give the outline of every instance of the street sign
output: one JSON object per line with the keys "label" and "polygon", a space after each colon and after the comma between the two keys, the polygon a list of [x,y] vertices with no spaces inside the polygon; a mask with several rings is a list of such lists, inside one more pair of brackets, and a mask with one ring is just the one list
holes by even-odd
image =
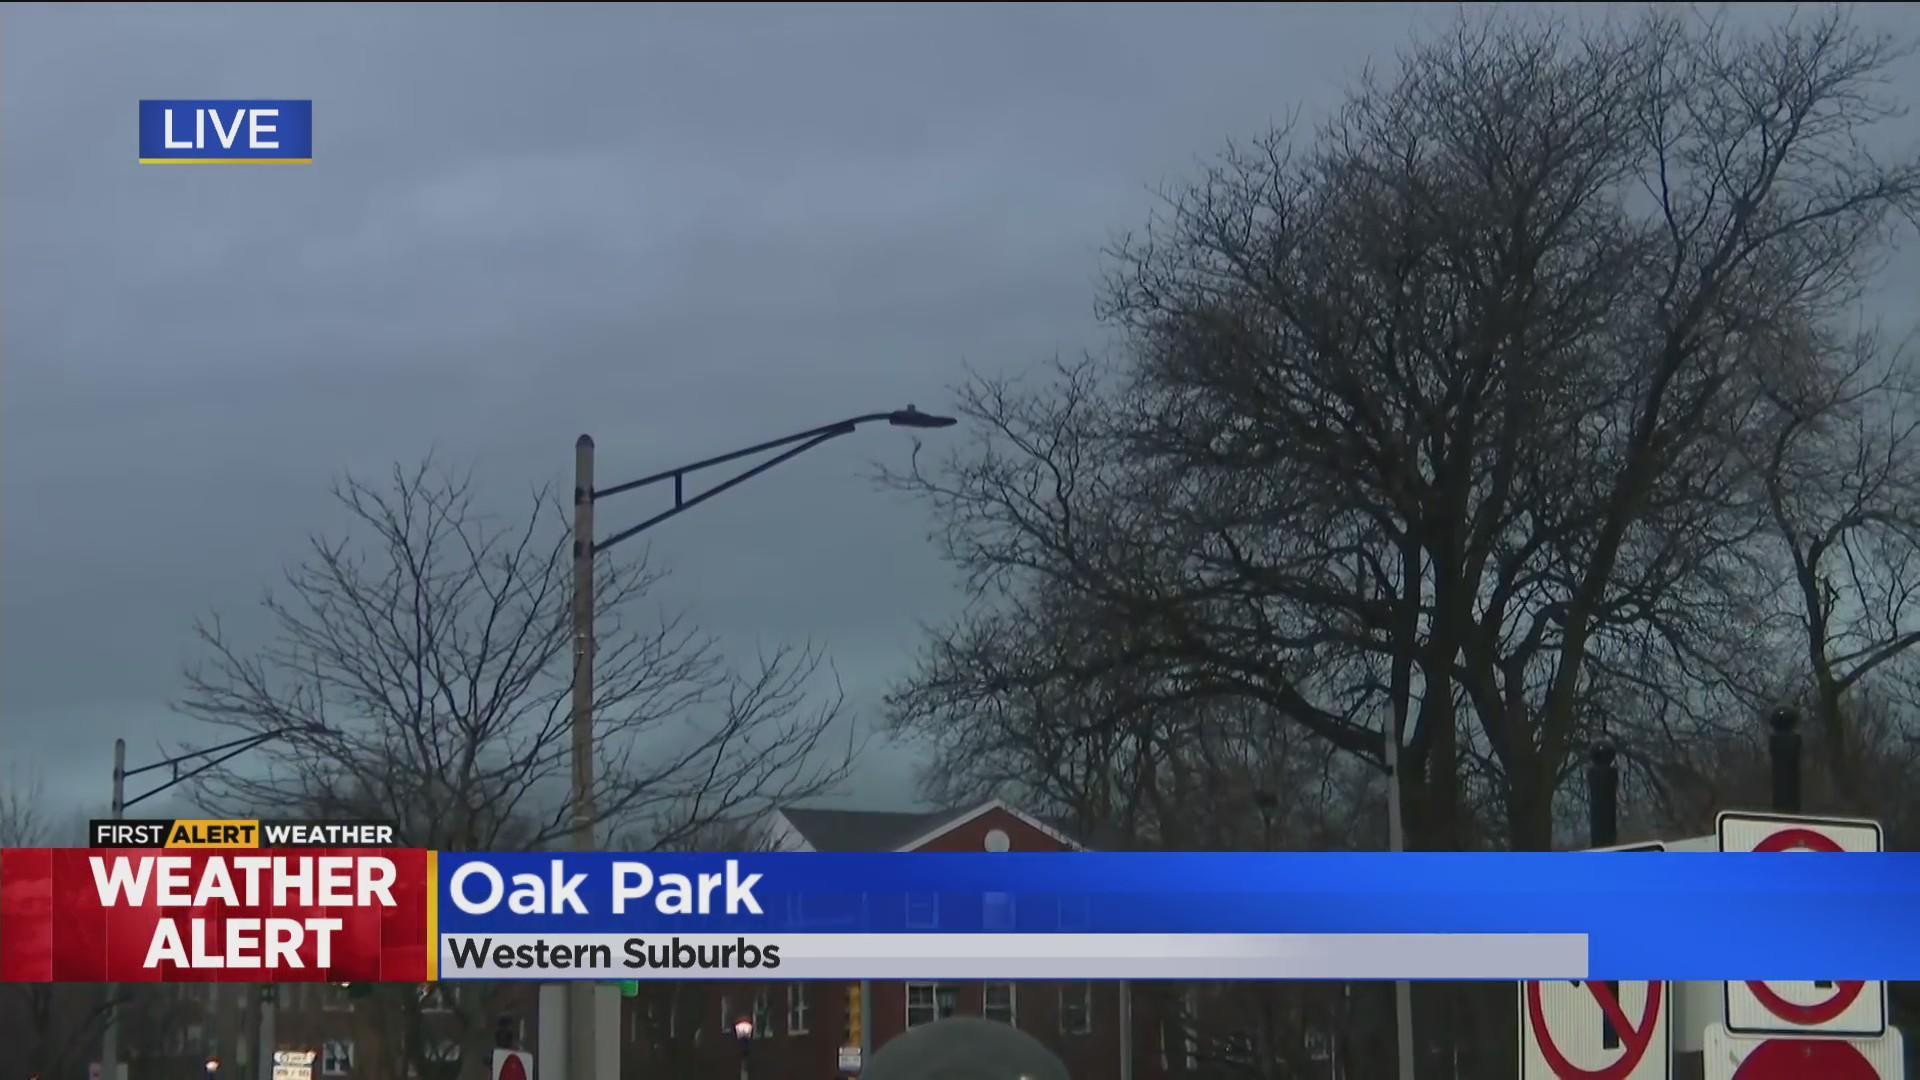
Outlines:
{"label": "street sign", "polygon": [[1904,1042],[1898,1030],[1890,1027],[1882,1037],[1870,1040],[1846,1040],[1830,1038],[1744,1038],[1730,1034],[1722,1025],[1709,1025],[1705,1031],[1704,1080],[1853,1080],[1904,1080]]}
{"label": "street sign", "polygon": [[844,1074],[852,1074],[860,1072],[862,1067],[862,1048],[857,1046],[850,1047],[844,1046],[839,1049],[838,1071]]}
{"label": "street sign", "polygon": [[312,1080],[313,1071],[312,1067],[316,1055],[312,1050],[298,1051],[287,1051],[283,1050],[274,1052],[271,1076],[273,1080]]}
{"label": "street sign", "polygon": [[[1888,1029],[1885,983],[1856,981],[1753,981],[1724,983],[1724,1014],[1727,1033],[1738,1036],[1811,1035],[1826,1037],[1876,1038]],[[1878,852],[1883,850],[1883,834],[1878,822],[1856,819],[1821,818],[1776,814],[1729,812],[1718,815],[1717,832],[1722,852]]]}
{"label": "street sign", "polygon": [[[1520,984],[1520,1075],[1523,1080],[1669,1080],[1672,1062],[1672,993],[1666,983],[1640,981],[1552,981]],[[1597,849],[1593,852],[1665,852],[1665,844],[1654,842]]]}
{"label": "street sign", "polygon": [[1522,1080],[1667,1080],[1671,1072],[1672,1054],[1670,1012],[1671,996],[1665,983],[1638,981],[1523,982],[1521,989],[1520,1059]]}
{"label": "street sign", "polygon": [[491,1080],[533,1080],[534,1072],[534,1055],[527,1052],[495,1048],[493,1054]]}

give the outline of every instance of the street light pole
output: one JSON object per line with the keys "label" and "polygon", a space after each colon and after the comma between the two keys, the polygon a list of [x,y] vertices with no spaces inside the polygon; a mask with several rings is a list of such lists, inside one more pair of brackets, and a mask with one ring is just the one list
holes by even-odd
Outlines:
{"label": "street light pole", "polygon": [[[828,441],[850,433],[865,423],[884,421],[893,427],[940,428],[954,425],[955,419],[922,413],[910,405],[904,410],[863,415],[779,438],[602,489],[595,489],[594,440],[585,433],[576,439],[573,530],[573,596],[571,626],[574,650],[571,695],[571,755],[572,849],[579,852],[593,851],[596,814],[593,795],[594,627],[595,620],[594,559],[597,554]],[[599,985],[576,981],[561,987],[542,988],[541,1007],[557,1007],[563,1018],[551,1026],[543,1015],[542,1031],[565,1031],[568,1045],[563,1065],[550,1059],[542,1071],[551,1080],[619,1080],[618,1039],[597,1043]],[[672,480],[674,506],[601,541],[595,539],[594,509],[596,500]],[[684,483],[690,474],[784,447],[780,453],[688,498]]]}
{"label": "street light pole", "polygon": [[[130,770],[126,768],[126,743],[123,738],[115,740],[110,817],[116,821],[123,819],[125,810],[265,743],[299,731],[316,729],[319,725],[301,725],[275,729],[247,736],[205,749],[177,755]],[[101,1040],[101,1080],[118,1080],[119,1039],[118,986],[109,984]],[[128,777],[168,768],[172,773],[168,780],[130,799],[126,797],[125,784]],[[261,1044],[263,1051],[269,1051],[268,1042],[273,1039],[272,1005],[263,1003]],[[271,1080],[271,1060],[262,1063],[263,1080]],[[182,772],[182,764],[198,761],[195,766]],[[218,1068],[217,1060],[210,1063],[209,1073]]]}
{"label": "street light pole", "polygon": [[[107,998],[101,1045],[101,1080],[118,1080],[118,1015],[117,1004],[118,986],[110,983],[107,987]],[[115,740],[112,779],[111,818],[116,821],[121,820],[124,814],[126,742],[123,737]]]}

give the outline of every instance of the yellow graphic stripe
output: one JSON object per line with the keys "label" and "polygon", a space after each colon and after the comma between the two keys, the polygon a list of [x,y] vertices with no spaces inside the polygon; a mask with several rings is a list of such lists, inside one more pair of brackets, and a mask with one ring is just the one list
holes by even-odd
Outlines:
{"label": "yellow graphic stripe", "polygon": [[438,980],[438,968],[437,888],[438,884],[437,863],[437,852],[427,851],[426,856],[426,979],[430,982]]}
{"label": "yellow graphic stripe", "polygon": [[304,165],[313,163],[313,158],[139,158],[138,163],[144,165]]}

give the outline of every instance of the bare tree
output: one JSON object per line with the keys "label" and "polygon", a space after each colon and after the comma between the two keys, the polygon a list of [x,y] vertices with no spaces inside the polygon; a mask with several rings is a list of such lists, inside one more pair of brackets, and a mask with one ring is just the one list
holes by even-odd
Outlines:
{"label": "bare tree", "polygon": [[[496,519],[478,511],[468,479],[448,476],[429,463],[395,471],[384,487],[346,478],[334,491],[353,524],[346,537],[314,539],[307,557],[287,572],[286,589],[263,600],[272,638],[260,645],[238,639],[216,617],[198,626],[209,658],[189,670],[180,712],[230,734],[276,734],[253,755],[205,776],[196,793],[208,810],[252,816],[298,814],[392,820],[404,845],[442,850],[538,850],[570,831],[571,538],[560,505],[537,492],[523,516]],[[674,847],[757,818],[771,805],[828,791],[846,777],[857,743],[823,659],[812,649],[776,649],[743,673],[728,666],[717,641],[673,616],[650,622],[640,609],[659,574],[640,562],[613,561],[597,568],[594,820],[602,836],[618,835],[627,850]],[[441,1024],[476,1051],[493,1019],[482,991],[464,997],[433,1025],[422,1023],[420,993],[412,987],[378,987],[372,1012],[387,1028],[397,1076],[409,1066],[425,1077],[446,1066]]]}
{"label": "bare tree", "polygon": [[43,798],[44,785],[36,778],[23,776],[18,768],[11,768],[0,791],[0,848],[39,847],[49,840]]}
{"label": "bare tree", "polygon": [[[1789,642],[1780,520],[1754,440],[1794,389],[1843,384],[1844,356],[1782,342],[1832,343],[1893,230],[1920,214],[1920,159],[1883,156],[1868,144],[1893,112],[1876,84],[1900,50],[1830,10],[1753,32],[1666,10],[1587,26],[1512,12],[1467,19],[1358,88],[1318,130],[1283,129],[1227,151],[1113,250],[1102,310],[1121,339],[1111,363],[1068,364],[1038,389],[975,379],[961,403],[985,435],[941,464],[890,479],[927,497],[946,522],[940,538],[976,599],[895,697],[895,721],[983,780],[1051,790],[1078,776],[1105,820],[1150,821],[1155,801],[1184,809],[1231,769],[1195,781],[1170,767],[1235,710],[1197,704],[1227,698],[1365,765],[1399,739],[1410,845],[1544,849],[1562,841],[1586,746],[1616,741],[1643,784],[1750,707],[1755,692],[1790,688],[1776,673]],[[1807,432],[1791,439],[1794,487],[1857,472],[1860,458]],[[1878,615],[1877,650],[1821,632],[1837,685],[1912,629]],[[1902,558],[1882,551],[1855,595],[1903,598],[1915,581]],[[1813,495],[1790,504],[1795,537],[1848,516]],[[1863,387],[1859,415],[1902,422],[1891,395]],[[1462,1024],[1437,1024],[1431,1043],[1460,1045]],[[1837,561],[1815,575],[1838,588]]]}
{"label": "bare tree", "polygon": [[1897,53],[1833,12],[1748,36],[1657,11],[1632,24],[1579,29],[1512,15],[1473,20],[1407,56],[1391,82],[1364,82],[1338,116],[1308,139],[1285,130],[1225,155],[1137,236],[1118,243],[1104,310],[1125,336],[1118,380],[1105,391],[1080,367],[1040,399],[985,386],[971,398],[996,443],[901,483],[928,494],[954,523],[944,538],[984,600],[1042,588],[1073,595],[1085,634],[1126,633],[1102,654],[1172,686],[1249,697],[1335,746],[1378,761],[1381,730],[1400,733],[1413,839],[1431,847],[1471,846],[1483,788],[1505,844],[1545,848],[1579,754],[1652,670],[1688,677],[1748,648],[1754,613],[1766,604],[1765,501],[1741,452],[1743,430],[1789,363],[1817,367],[1824,359],[1770,347],[1786,326],[1823,325],[1846,305],[1889,222],[1920,207],[1920,163],[1882,164],[1860,140],[1884,116],[1872,82]]}
{"label": "bare tree", "polygon": [[1764,481],[1770,523],[1786,556],[1789,586],[1784,590],[1803,651],[1807,694],[1833,792],[1854,791],[1860,753],[1846,705],[1849,694],[1877,673],[1910,682],[1914,674],[1908,661],[1920,638],[1920,408],[1906,357],[1882,355],[1871,335],[1835,343],[1800,337],[1786,344],[1791,348],[1824,348],[1832,358],[1821,381],[1779,387],[1768,395],[1773,414],[1757,427],[1757,464]]}

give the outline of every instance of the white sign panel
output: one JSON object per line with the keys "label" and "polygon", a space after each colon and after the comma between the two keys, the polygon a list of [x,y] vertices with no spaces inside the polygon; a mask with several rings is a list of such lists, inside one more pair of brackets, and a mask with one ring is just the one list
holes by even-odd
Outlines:
{"label": "white sign panel", "polygon": [[1671,989],[1666,983],[1637,981],[1609,982],[1603,981],[1527,983],[1521,985],[1520,1072],[1521,1080],[1668,1080],[1673,1056],[1671,1036]]}
{"label": "white sign panel", "polygon": [[1795,1038],[1755,1039],[1731,1035],[1721,1025],[1708,1025],[1704,1038],[1704,1080],[1870,1080],[1904,1080],[1904,1042],[1898,1029],[1889,1028],[1882,1037],[1870,1040]]}
{"label": "white sign panel", "polygon": [[[1885,983],[1858,981],[1758,981],[1725,983],[1725,1030],[1736,1036],[1801,1035],[1876,1038],[1888,1029]],[[1792,815],[1729,812],[1719,815],[1717,827],[1721,851],[1751,853],[1858,852],[1867,853],[1883,851],[1883,833],[1878,823],[1866,820],[1804,817]]]}
{"label": "white sign panel", "polygon": [[842,1073],[857,1073],[861,1071],[863,1054],[861,1047],[844,1047],[839,1048],[838,1063],[838,1070]]}

